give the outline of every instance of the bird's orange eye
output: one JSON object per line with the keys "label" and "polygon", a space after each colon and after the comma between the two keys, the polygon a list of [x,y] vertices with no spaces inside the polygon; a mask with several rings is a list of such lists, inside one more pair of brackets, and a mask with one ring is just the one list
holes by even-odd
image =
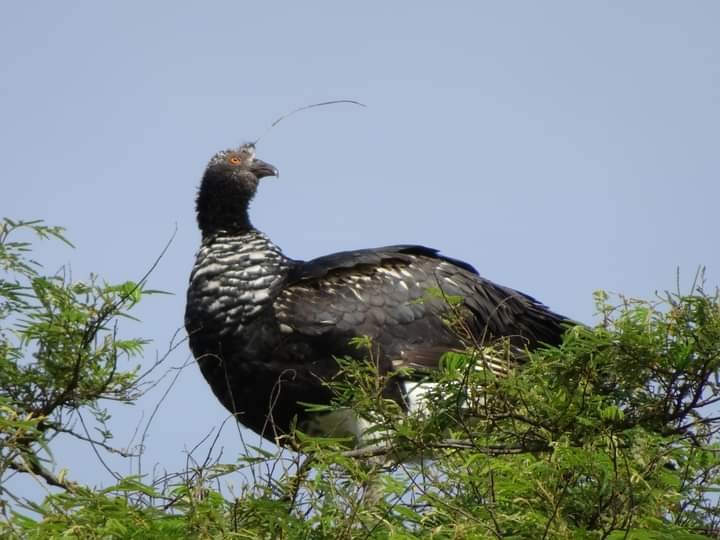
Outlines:
{"label": "bird's orange eye", "polygon": [[239,157],[235,156],[231,156],[228,161],[232,164],[235,165],[237,165],[241,163],[241,161]]}

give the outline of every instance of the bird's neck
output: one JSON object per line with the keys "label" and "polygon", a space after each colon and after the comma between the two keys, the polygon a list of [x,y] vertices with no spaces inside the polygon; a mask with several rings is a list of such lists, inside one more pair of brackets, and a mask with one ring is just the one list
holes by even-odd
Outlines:
{"label": "bird's neck", "polygon": [[204,185],[199,191],[196,203],[197,220],[204,239],[221,232],[238,235],[244,234],[254,230],[248,214],[249,200],[247,196],[237,190],[229,189],[203,189]]}
{"label": "bird's neck", "polygon": [[247,209],[240,210],[230,207],[227,208],[222,205],[216,205],[213,212],[198,212],[197,216],[198,224],[202,234],[203,241],[221,235],[231,235],[239,237],[256,231],[250,221],[248,214]]}

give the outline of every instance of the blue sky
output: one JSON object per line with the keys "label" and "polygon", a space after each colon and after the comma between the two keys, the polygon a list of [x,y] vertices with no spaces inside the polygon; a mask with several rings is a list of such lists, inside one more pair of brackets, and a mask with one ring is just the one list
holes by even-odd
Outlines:
{"label": "blue sky", "polygon": [[[252,209],[253,221],[292,257],[309,258],[339,250],[395,243],[422,243],[474,264],[484,276],[532,294],[556,310],[587,323],[594,320],[592,293],[599,288],[644,297],[675,286],[676,269],[687,286],[699,265],[706,265],[709,288],[720,283],[720,256],[717,246],[720,155],[720,4],[711,1],[561,2],[298,2],[75,2],[5,3],[0,9],[0,214],[16,218],[38,218],[66,227],[76,250],[41,243],[37,255],[51,271],[67,263],[78,280],[95,271],[109,281],[133,280],[145,273],[177,226],[177,236],[149,283],[175,295],[152,298],[138,312],[143,324],[126,326],[126,333],[154,340],[143,363],[149,363],[182,324],[185,291],[199,237],[194,218],[194,197],[204,166],[215,151],[257,138],[275,118],[294,107],[330,99],[358,99],[368,108],[343,105],[302,112],[278,125],[260,143],[257,155],[282,171],[279,179],[265,179]],[[147,442],[146,464],[174,470],[185,464],[185,452],[227,416],[191,364],[160,408]],[[79,446],[58,457],[80,481],[108,482],[101,468],[88,460],[88,449]],[[125,446],[143,413],[148,417],[161,389],[137,407],[116,412],[116,445]],[[227,459],[241,451],[236,430],[226,429],[221,441]],[[190,354],[181,346],[168,362],[181,365]]]}

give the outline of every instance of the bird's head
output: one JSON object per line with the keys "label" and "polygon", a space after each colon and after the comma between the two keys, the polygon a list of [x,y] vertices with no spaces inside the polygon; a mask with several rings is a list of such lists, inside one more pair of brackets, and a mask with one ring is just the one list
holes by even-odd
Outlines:
{"label": "bird's head", "polygon": [[220,184],[227,188],[232,186],[252,196],[257,188],[258,180],[267,176],[277,176],[278,172],[275,167],[255,157],[255,148],[253,144],[245,144],[236,149],[230,149],[219,152],[213,156],[208,165],[204,175],[203,182],[207,181],[213,184]]}
{"label": "bird's head", "polygon": [[221,151],[214,155],[208,163],[199,189],[196,208],[200,227],[204,234],[220,229],[229,230],[242,230],[250,227],[247,212],[249,203],[254,196],[260,179],[267,176],[277,176],[278,172],[275,167],[255,157],[255,148],[253,144],[244,144],[238,148]]}

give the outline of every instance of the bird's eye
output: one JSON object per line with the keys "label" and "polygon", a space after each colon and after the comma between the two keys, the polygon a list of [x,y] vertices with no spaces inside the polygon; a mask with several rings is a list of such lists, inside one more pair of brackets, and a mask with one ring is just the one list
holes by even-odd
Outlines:
{"label": "bird's eye", "polygon": [[231,164],[235,165],[239,165],[241,163],[241,159],[239,157],[235,156],[231,156],[228,160]]}

